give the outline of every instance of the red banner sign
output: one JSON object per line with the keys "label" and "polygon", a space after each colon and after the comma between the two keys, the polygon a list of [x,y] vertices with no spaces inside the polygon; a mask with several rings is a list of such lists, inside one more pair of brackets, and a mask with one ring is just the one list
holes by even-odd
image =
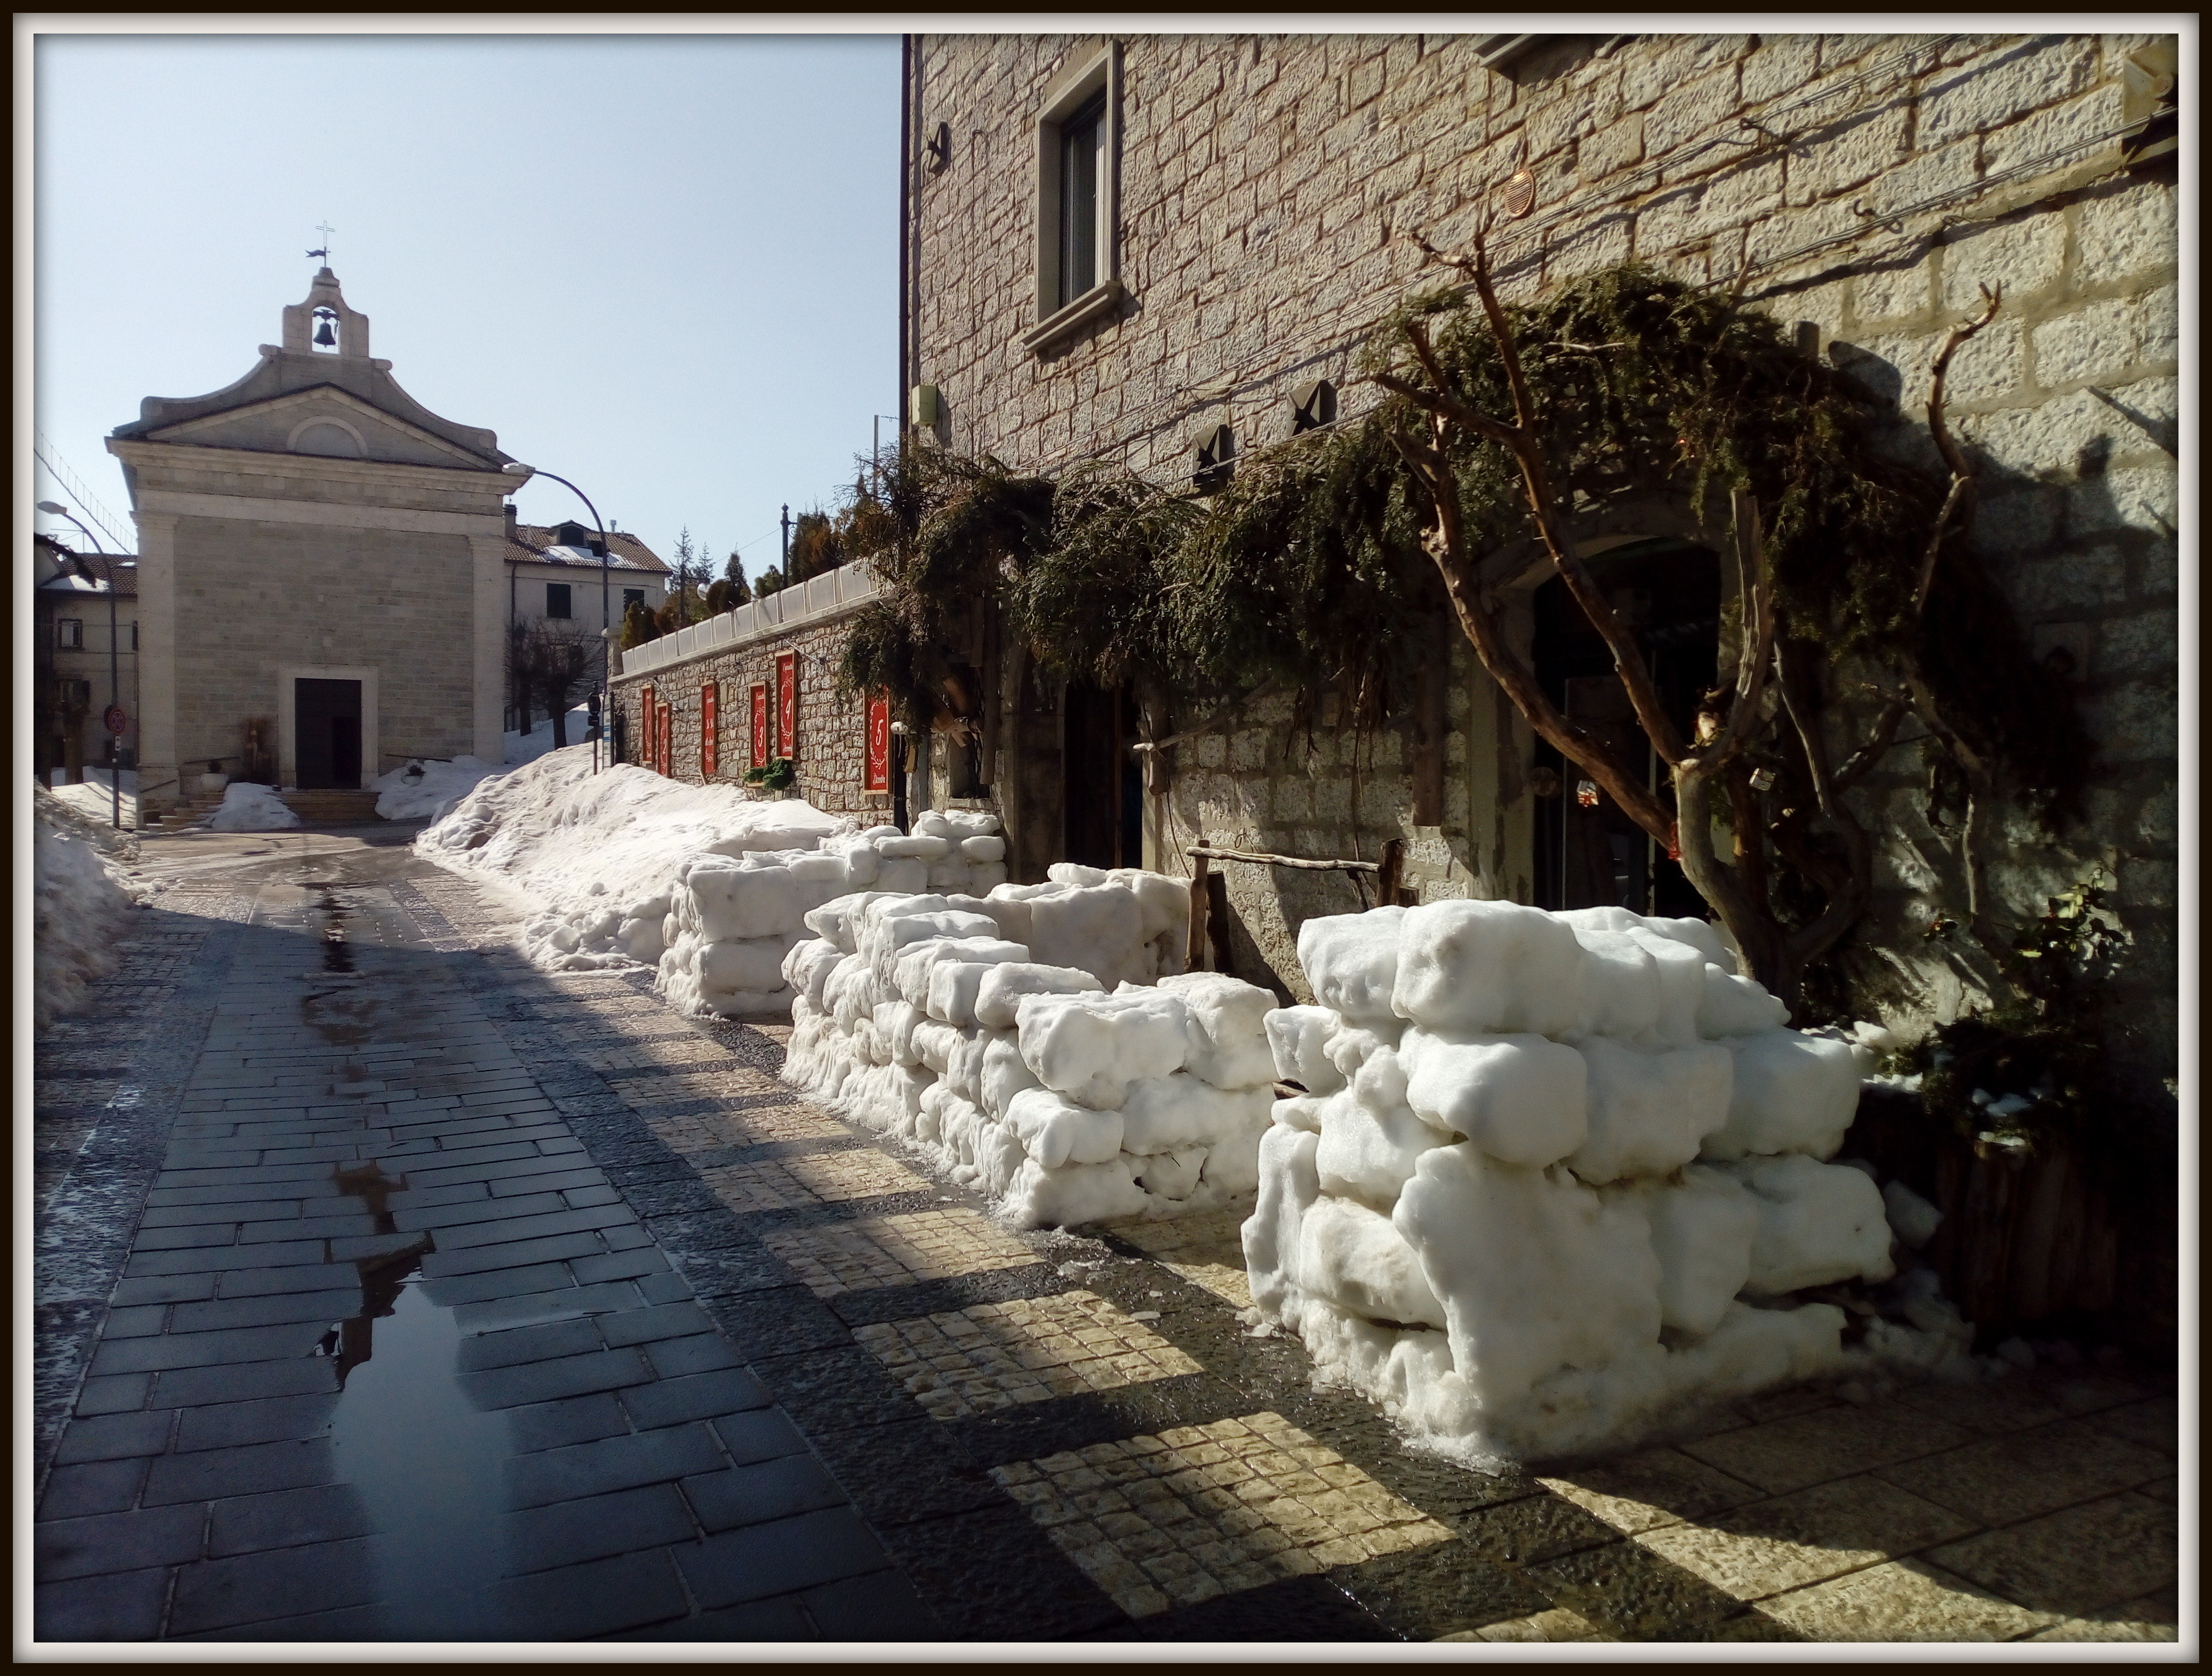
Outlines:
{"label": "red banner sign", "polygon": [[890,788],[891,738],[889,696],[884,694],[870,696],[866,701],[863,790],[872,792],[888,792]]}
{"label": "red banner sign", "polygon": [[795,653],[786,652],[779,654],[776,660],[777,707],[777,755],[787,758],[795,756],[798,695]]}
{"label": "red banner sign", "polygon": [[770,757],[768,689],[765,684],[756,683],[750,689],[750,768],[765,768]]}
{"label": "red banner sign", "polygon": [[658,747],[657,770],[665,777],[672,777],[672,706],[665,700],[658,705],[659,720],[656,731]]}
{"label": "red banner sign", "polygon": [[712,780],[716,775],[718,762],[718,684],[709,682],[702,687],[701,696],[701,769],[702,780]]}
{"label": "red banner sign", "polygon": [[641,719],[640,756],[641,766],[657,768],[659,758],[656,733],[659,714],[655,689],[647,684],[641,689]]}

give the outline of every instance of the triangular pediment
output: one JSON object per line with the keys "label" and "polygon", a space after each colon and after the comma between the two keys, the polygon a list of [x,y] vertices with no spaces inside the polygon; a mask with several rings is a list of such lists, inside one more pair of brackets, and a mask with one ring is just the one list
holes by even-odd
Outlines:
{"label": "triangular pediment", "polygon": [[495,464],[333,386],[322,385],[200,416],[144,433],[144,440],[390,464],[485,470]]}

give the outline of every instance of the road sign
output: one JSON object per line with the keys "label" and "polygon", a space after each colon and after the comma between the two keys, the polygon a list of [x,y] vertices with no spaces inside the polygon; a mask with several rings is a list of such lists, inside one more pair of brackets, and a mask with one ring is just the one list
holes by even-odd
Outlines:
{"label": "road sign", "polygon": [[127,729],[127,716],[122,706],[112,703],[104,712],[103,720],[106,729],[113,735],[120,737]]}

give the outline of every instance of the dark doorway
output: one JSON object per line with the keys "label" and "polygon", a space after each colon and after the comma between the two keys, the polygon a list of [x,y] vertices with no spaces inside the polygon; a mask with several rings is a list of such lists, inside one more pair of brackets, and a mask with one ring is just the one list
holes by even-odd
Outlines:
{"label": "dark doorway", "polygon": [[1134,701],[1124,689],[1105,689],[1070,683],[1063,701],[1065,731],[1063,803],[1066,825],[1065,859],[1102,868],[1140,866],[1142,838],[1142,773],[1129,746],[1134,740]]}
{"label": "dark doorway", "polygon": [[[1670,917],[1708,917],[1709,910],[1674,861],[1608,797],[1586,806],[1577,797],[1577,785],[1588,776],[1539,739],[1534,762],[1561,776],[1561,794],[1539,801],[1536,819],[1536,905],[1555,910],[1610,905]],[[1668,713],[1686,737],[1692,732],[1698,695],[1716,680],[1721,581],[1717,556],[1706,548],[1672,537],[1620,547],[1587,561],[1596,582],[1635,633]],[[1551,701],[1644,772],[1647,784],[1671,803],[1664,767],[1645,738],[1613,670],[1612,653],[1556,577],[1535,592],[1534,671]]]}
{"label": "dark doorway", "polygon": [[300,789],[360,788],[362,769],[362,683],[357,680],[299,679],[295,683],[295,783]]}

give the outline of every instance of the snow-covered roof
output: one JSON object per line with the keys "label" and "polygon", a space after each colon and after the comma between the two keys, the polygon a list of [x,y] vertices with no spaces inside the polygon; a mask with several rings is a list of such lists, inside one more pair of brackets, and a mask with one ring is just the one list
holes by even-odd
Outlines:
{"label": "snow-covered roof", "polygon": [[[536,526],[517,523],[508,525],[509,562],[598,569],[601,561],[574,538],[578,525]],[[668,576],[672,569],[636,537],[626,531],[612,531],[606,535],[609,568]],[[572,537],[565,542],[559,538],[565,534]]]}
{"label": "snow-covered roof", "polygon": [[[38,543],[49,553],[48,562],[58,566],[58,573],[39,585],[39,591],[47,595],[73,593],[106,597],[111,582],[118,598],[134,598],[137,596],[137,560],[131,556],[90,552],[79,555],[40,533]],[[99,579],[98,586],[77,574],[74,559],[80,557]]]}

